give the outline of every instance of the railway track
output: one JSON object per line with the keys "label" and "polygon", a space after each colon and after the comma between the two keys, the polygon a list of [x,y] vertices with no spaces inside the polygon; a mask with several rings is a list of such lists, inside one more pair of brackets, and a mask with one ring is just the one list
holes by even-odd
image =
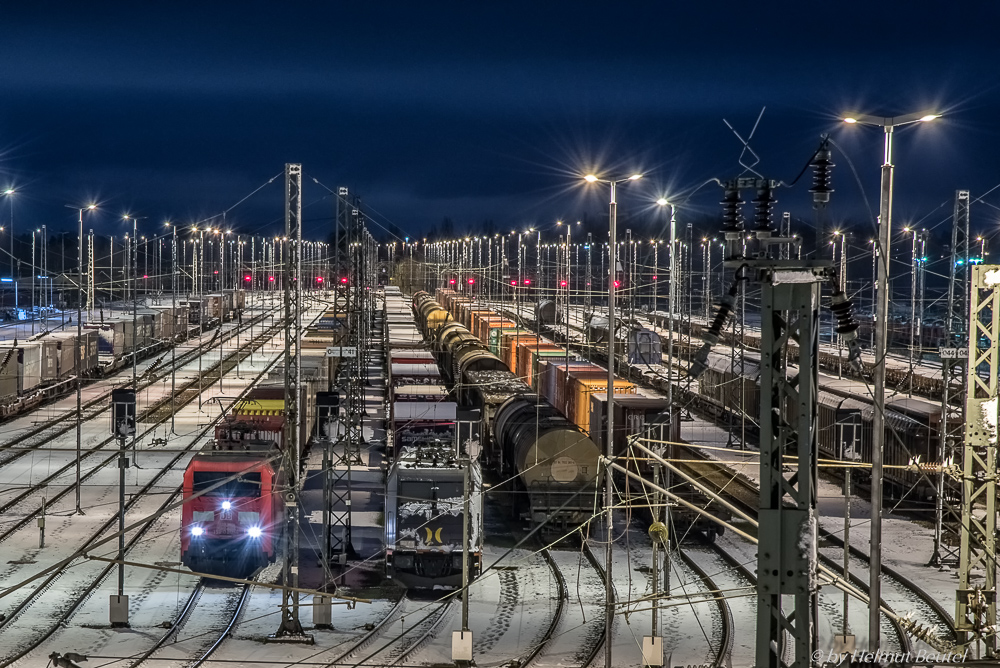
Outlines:
{"label": "railway track", "polygon": [[[36,427],[25,432],[18,432],[8,440],[0,444],[0,455],[8,455],[0,458],[0,466],[10,463],[53,440],[75,429],[76,408],[74,407],[64,414],[58,422],[46,421]],[[179,370],[185,365],[203,355],[263,321],[267,314],[261,314],[245,324],[232,328],[220,336],[215,336],[182,354],[170,362],[170,366],[160,369],[155,366],[156,360],[142,372],[143,375],[154,367],[156,373],[153,377],[139,383],[138,391],[149,388],[172,370]],[[113,386],[109,386],[106,391],[82,404],[83,421],[88,421],[110,409],[110,397]],[[113,377],[109,379],[93,380],[88,381],[85,387],[104,381],[114,381]],[[29,417],[31,413],[17,415],[17,418]],[[165,356],[157,359],[163,360]]]}
{"label": "railway track", "polygon": [[588,545],[584,543],[580,552],[561,551],[542,549],[542,556],[555,576],[559,598],[555,612],[540,642],[536,643],[519,661],[524,667],[544,664],[548,658],[550,665],[577,665],[583,668],[592,663],[605,643],[605,610],[603,596],[605,571],[596,560]]}
{"label": "railway track", "polygon": [[405,613],[407,598],[402,596],[389,611],[385,617],[379,622],[360,639],[350,645],[348,649],[344,650],[334,659],[327,664],[327,668],[335,668],[346,665],[359,653],[365,650],[380,637],[388,633],[387,627]]}
{"label": "railway track", "polygon": [[677,550],[682,560],[704,583],[708,592],[715,593],[714,598],[722,620],[722,635],[717,639],[718,645],[714,648],[715,656],[709,665],[713,668],[724,668],[731,656],[734,637],[734,620],[730,605],[717,582],[697,561],[693,559],[683,550]]}
{"label": "railway track", "polygon": [[[137,423],[155,420],[152,425],[136,435],[136,442],[154,433],[160,424],[169,417],[169,413],[164,415],[161,408],[172,405],[176,411],[196,399],[202,390],[199,386],[205,375],[186,383],[178,389],[177,395],[169,395],[153,403],[137,416]],[[51,483],[75,468],[77,460],[73,456],[68,462],[0,505],[0,515],[9,512],[25,501],[43,494]],[[54,495],[49,496],[47,501],[24,514],[21,519],[6,526],[0,533],[0,544],[12,535],[45,512],[45,507],[56,503],[76,488],[74,484],[65,487]],[[234,367],[239,360],[249,355],[248,349],[259,347],[272,338],[282,327],[278,325],[259,335],[245,346],[226,357],[221,366],[222,374]],[[117,450],[98,462],[88,471],[81,475],[81,484],[89,480],[109,465],[119,459]],[[96,445],[81,451],[81,462],[104,450],[109,445],[116,445],[115,437],[109,436]],[[213,366],[203,373],[207,374],[217,367]],[[67,449],[67,454],[76,455],[73,451]]]}
{"label": "railway track", "polygon": [[[85,541],[73,556],[42,573],[39,584],[32,583],[33,589],[28,590],[26,581],[14,586],[26,588],[27,595],[0,621],[0,631],[8,629],[61,577],[68,571],[67,567],[77,556],[108,542],[110,538],[98,540],[118,522],[117,512],[111,516]],[[7,666],[21,659],[42,644],[69,619],[111,573],[116,565],[108,564],[101,567],[100,572],[91,578],[89,584],[72,594],[56,611],[58,615],[50,627],[30,640],[19,643],[17,651],[0,659],[0,667]],[[138,506],[161,479],[177,467],[183,459],[201,443],[204,437],[212,433],[215,425],[226,413],[222,413],[201,430],[185,449],[181,450],[138,491],[126,504],[126,512]],[[156,522],[151,521],[144,524],[126,542],[125,549],[126,553],[147,535]],[[176,502],[181,491],[178,486],[151,516],[158,516]],[[273,336],[268,330],[252,340],[247,347],[257,348]],[[257,375],[257,379],[263,378],[279,359],[275,359]],[[74,489],[70,485],[56,496],[64,496]],[[236,360],[228,360],[234,365]],[[23,526],[23,520],[17,524]],[[10,588],[3,595],[10,593]]]}
{"label": "railway track", "polygon": [[[692,456],[703,458],[702,462],[685,462],[678,467],[714,491],[725,496],[750,516],[755,516],[758,505],[758,490],[754,484],[742,476],[735,474],[723,465],[715,463],[696,450],[691,451]],[[922,611],[934,610],[934,619],[921,615],[913,621],[931,628],[937,628],[941,625],[950,631],[950,635],[943,638],[946,642],[955,642],[954,627],[950,619],[940,619],[938,611],[943,612],[939,604],[908,579],[906,585],[897,577],[897,573],[883,564],[883,576],[887,583],[898,589],[910,591],[927,605]],[[901,652],[912,652],[913,646],[911,636],[896,619],[889,618],[895,635],[899,638]],[[841,564],[819,551],[818,555],[820,562],[833,571],[838,573],[843,569]],[[867,595],[869,591],[868,583],[851,571],[850,582]],[[882,606],[896,614],[900,613],[887,603],[884,596],[880,600]],[[832,535],[820,528],[820,540],[829,539]],[[867,565],[868,558],[860,552],[856,556]]]}
{"label": "railway track", "polygon": [[[392,666],[403,663],[437,633],[438,629],[456,606],[456,597],[450,597],[447,601],[429,604],[404,597],[376,627],[363,638],[350,650],[327,665],[331,668],[341,668],[348,665],[352,668]],[[365,654],[363,650],[368,648],[379,639],[386,639],[375,650]],[[390,626],[390,620],[400,622],[400,628],[394,637],[389,637],[394,631]],[[364,653],[360,659],[355,658]]]}
{"label": "railway track", "polygon": [[[178,617],[167,632],[158,639],[155,644],[140,657],[128,664],[130,668],[134,668],[145,663],[158,666],[166,666],[177,663],[193,668],[206,664],[231,633],[242,615],[253,585],[225,586],[210,586],[203,578],[195,588]],[[190,628],[191,634],[182,638],[179,634]]]}

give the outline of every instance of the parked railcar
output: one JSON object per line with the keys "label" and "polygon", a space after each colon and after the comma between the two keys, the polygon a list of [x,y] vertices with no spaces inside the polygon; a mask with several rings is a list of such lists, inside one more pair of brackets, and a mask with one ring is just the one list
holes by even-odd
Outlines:
{"label": "parked railcar", "polygon": [[236,438],[215,440],[192,458],[184,474],[181,538],[181,561],[196,572],[240,577],[247,577],[261,567],[275,560],[284,522],[283,475],[279,467],[280,451],[275,440],[254,438],[249,430],[236,431],[232,426],[225,428],[227,437],[239,434]]}
{"label": "parked railcar", "polygon": [[518,395],[510,398],[495,411],[492,433],[505,455],[505,460],[517,474],[528,496],[531,524],[545,523],[543,533],[560,534],[571,530],[587,520],[592,514],[598,489],[600,453],[593,441],[543,399],[535,395]]}
{"label": "parked railcar", "polygon": [[[409,588],[456,588],[462,585],[464,546],[464,531],[468,531],[469,572],[473,578],[480,573],[482,565],[482,475],[478,457],[466,464],[455,456],[453,445],[415,444],[402,447],[387,476],[385,525],[386,569],[388,577]],[[468,495],[469,514],[463,512]]]}

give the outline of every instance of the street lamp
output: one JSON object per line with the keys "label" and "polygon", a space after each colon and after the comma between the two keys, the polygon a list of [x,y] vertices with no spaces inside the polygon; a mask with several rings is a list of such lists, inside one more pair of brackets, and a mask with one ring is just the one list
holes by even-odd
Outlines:
{"label": "street lamp", "polygon": [[941,116],[927,111],[896,117],[885,117],[857,114],[849,114],[842,119],[847,123],[881,127],[884,132],[884,158],[881,170],[881,186],[878,245],[881,260],[878,264],[877,297],[875,320],[875,348],[873,436],[872,445],[872,472],[871,493],[872,513],[870,546],[871,552],[869,620],[869,650],[878,651],[880,643],[881,542],[881,525],[883,470],[882,458],[884,446],[885,412],[885,361],[887,345],[887,327],[889,259],[893,186],[892,142],[893,132],[896,127],[919,122],[929,122]]}
{"label": "street lamp", "polygon": [[17,191],[11,187],[3,191],[3,195],[7,196],[9,204],[10,217],[9,215],[10,247],[11,277],[15,282],[15,303],[16,301],[16,278],[14,274],[15,270],[14,249],[14,236],[13,213],[13,196]]}
{"label": "street lamp", "polygon": [[96,204],[91,204],[84,207],[77,207],[70,205],[63,205],[69,208],[78,210],[78,289],[77,318],[77,336],[75,345],[76,365],[76,373],[75,384],[77,405],[76,420],[76,483],[75,488],[76,514],[84,514],[81,505],[81,467],[82,445],[82,386],[81,373],[83,365],[82,344],[82,309],[84,276],[83,263],[83,212],[96,210]]}
{"label": "street lamp", "polygon": [[[617,211],[616,190],[617,184],[640,179],[643,175],[636,173],[626,178],[606,180],[600,179],[595,174],[587,174],[583,179],[589,183],[604,183],[610,186],[609,215],[609,270],[608,287],[609,291],[608,312],[608,359],[606,455],[610,463],[614,458],[614,391],[615,369],[615,293],[617,273],[616,247],[617,243]],[[606,564],[606,603],[605,638],[613,638],[614,594],[611,572],[613,553],[613,515],[612,508],[613,488],[610,466],[605,471],[605,502],[607,510],[606,525],[607,529]],[[612,650],[612,642],[605,642],[605,668],[611,668]]]}

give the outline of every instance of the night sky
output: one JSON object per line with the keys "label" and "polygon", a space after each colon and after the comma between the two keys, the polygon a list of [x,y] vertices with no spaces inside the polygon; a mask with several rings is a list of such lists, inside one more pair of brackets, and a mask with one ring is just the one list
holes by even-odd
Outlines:
{"label": "night sky", "polygon": [[[15,186],[14,225],[72,229],[76,214],[63,205],[100,201],[93,225],[105,234],[122,234],[121,213],[144,216],[143,225],[196,221],[228,209],[282,171],[285,162],[301,162],[306,176],[306,237],[325,238],[334,204],[313,179],[357,192],[374,221],[417,238],[450,217],[459,231],[479,231],[491,220],[499,231],[603,214],[607,191],[582,186],[579,177],[590,171],[613,177],[641,170],[648,178],[621,189],[622,208],[634,215],[656,216],[649,202],[663,195],[677,199],[679,218],[715,215],[721,190],[705,180],[739,175],[741,144],[723,122],[726,118],[745,138],[766,106],[752,145],[762,159],[756,169],[771,178],[792,180],[826,132],[837,142],[831,220],[869,223],[868,208],[877,209],[882,130],[839,124],[837,116],[848,109],[886,116],[934,108],[946,116],[935,123],[901,129],[896,136],[896,224],[937,225],[949,217],[955,189],[970,189],[975,198],[1000,183],[1000,102],[996,30],[1000,22],[996,3],[635,2],[629,3],[537,2],[258,2],[30,2],[4,5],[0,30],[0,186]],[[226,223],[245,232],[273,232],[283,217],[280,178],[227,213]],[[793,190],[779,192],[777,209],[812,222],[807,177]],[[975,231],[997,228],[1000,188],[972,209]],[[7,225],[8,204],[0,200],[0,220]]]}

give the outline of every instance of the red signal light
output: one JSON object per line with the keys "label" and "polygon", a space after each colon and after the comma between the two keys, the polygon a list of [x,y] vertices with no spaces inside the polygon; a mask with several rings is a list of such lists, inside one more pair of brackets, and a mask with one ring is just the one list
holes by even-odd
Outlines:
{"label": "red signal light", "polygon": [[473,284],[475,283],[475,280],[471,278],[468,279],[468,284],[472,285]]}
{"label": "red signal light", "polygon": [[246,281],[251,281],[252,279],[252,277],[250,276],[245,276],[244,279]]}
{"label": "red signal light", "polygon": [[653,280],[657,280],[657,276],[655,275],[653,276],[652,277]]}
{"label": "red signal light", "polygon": [[620,284],[618,280],[614,281],[614,287],[616,288],[620,287]]}
{"label": "red signal light", "polygon": [[456,284],[456,280],[454,279],[450,279],[449,282],[449,284],[454,285]]}
{"label": "red signal light", "polygon": [[321,283],[323,282],[323,278],[321,277],[316,277],[316,282]]}
{"label": "red signal light", "polygon": [[513,280],[510,282],[512,286],[516,286],[517,285],[517,281],[515,280]]}
{"label": "red signal light", "polygon": [[567,285],[567,281],[564,280],[560,282],[560,286],[562,287],[566,287]]}
{"label": "red signal light", "polygon": [[270,276],[269,279],[269,281],[274,282],[275,278],[272,276]]}
{"label": "red signal light", "polygon": [[341,284],[346,284],[348,283],[348,279],[345,277],[344,277],[340,279]]}
{"label": "red signal light", "polygon": [[214,274],[218,274],[219,273],[217,269],[215,272],[214,270]]}
{"label": "red signal light", "polygon": [[525,285],[530,285],[531,281],[528,279],[527,278],[524,282]]}

